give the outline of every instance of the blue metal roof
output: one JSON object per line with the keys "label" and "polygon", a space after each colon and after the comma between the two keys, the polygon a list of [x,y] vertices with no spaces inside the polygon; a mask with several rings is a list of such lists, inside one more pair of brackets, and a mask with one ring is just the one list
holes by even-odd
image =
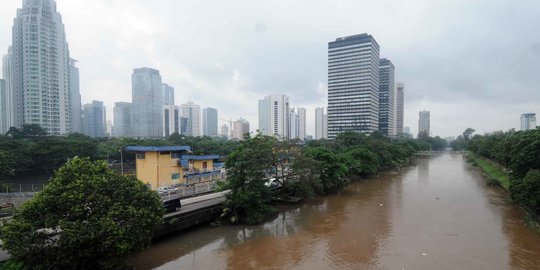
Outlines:
{"label": "blue metal roof", "polygon": [[124,151],[131,152],[160,152],[167,151],[171,152],[186,151],[191,151],[191,150],[190,146],[126,146]]}
{"label": "blue metal roof", "polygon": [[221,157],[218,155],[182,155],[181,158],[183,160],[211,160],[218,159]]}

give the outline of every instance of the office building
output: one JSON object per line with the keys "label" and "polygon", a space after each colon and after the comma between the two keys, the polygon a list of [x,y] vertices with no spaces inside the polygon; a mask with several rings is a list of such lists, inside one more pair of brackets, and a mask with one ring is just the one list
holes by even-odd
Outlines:
{"label": "office building", "polygon": [[394,137],[396,129],[395,124],[395,94],[394,71],[395,70],[394,66],[390,60],[382,58],[379,63],[379,73],[380,77],[379,82],[380,82],[379,91],[379,131],[383,134],[390,137]]}
{"label": "office building", "polygon": [[172,105],[163,105],[163,118],[162,122],[163,130],[163,137],[167,137],[173,134],[173,133],[177,133],[180,134],[180,129],[181,121],[180,117],[181,113],[180,107]]}
{"label": "office building", "polygon": [[410,135],[411,134],[410,127],[406,126],[405,126],[403,130],[404,135],[405,134],[409,134]]}
{"label": "office building", "polygon": [[270,95],[265,97],[261,100],[259,100],[259,130],[263,135],[274,136],[280,139],[288,139],[290,134],[290,110],[289,97],[285,95]]}
{"label": "office building", "polygon": [[294,139],[298,138],[299,130],[299,118],[294,108],[290,110],[289,117],[289,134],[288,138],[293,139]]}
{"label": "office building", "polygon": [[6,81],[2,79],[0,79],[0,135],[4,135],[9,129],[7,122],[7,110],[6,112],[7,106],[7,99],[6,101],[7,96]]}
{"label": "office building", "polygon": [[131,137],[132,135],[132,104],[128,102],[116,102],[113,111],[113,128],[114,126],[112,137]]}
{"label": "office building", "polygon": [[250,130],[249,122],[246,120],[242,118],[240,118],[240,119],[234,122],[233,123],[233,134],[232,139],[243,140],[245,135],[245,134],[249,134]]}
{"label": "office building", "polygon": [[162,91],[163,105],[175,105],[175,97],[174,88],[165,83],[163,83],[162,86]]}
{"label": "office building", "polygon": [[325,111],[324,107],[320,107],[315,109],[315,138],[316,140],[329,138],[328,137],[327,126],[327,114],[325,114],[324,109]]}
{"label": "office building", "polygon": [[143,138],[161,138],[163,135],[162,120],[162,81],[161,76],[158,70],[144,67],[146,68],[135,68],[132,75],[132,132],[134,137]]}
{"label": "office building", "polygon": [[201,131],[201,111],[200,106],[196,104],[191,101],[187,103],[181,105],[181,113],[182,117],[186,118],[187,121],[185,129],[185,133],[183,135],[196,137],[202,135]]}
{"label": "office building", "polygon": [[299,121],[298,126],[298,138],[302,139],[300,140],[305,140],[306,138],[306,109],[304,108],[298,108],[297,112],[298,114]]}
{"label": "office building", "polygon": [[102,101],[93,101],[89,104],[84,104],[83,119],[83,123],[82,128],[85,135],[95,138],[100,138],[105,137],[106,131],[106,111]]}
{"label": "office building", "polygon": [[229,132],[229,127],[225,124],[221,126],[221,136],[227,139],[228,139],[230,135]]}
{"label": "office building", "polygon": [[76,66],[77,60],[69,58],[69,80],[70,84],[71,104],[71,133],[82,133],[82,111],[80,90],[79,81],[79,70]]}
{"label": "office building", "polygon": [[208,107],[203,109],[202,114],[202,127],[203,135],[206,136],[214,137],[218,135],[218,113],[217,109]]}
{"label": "office building", "polygon": [[328,106],[327,110],[328,126],[328,138],[333,139],[339,133],[347,131],[369,133],[379,130],[379,45],[371,35],[365,34],[336,38],[336,40],[328,43]]}
{"label": "office building", "polygon": [[429,136],[430,136],[430,112],[428,111],[420,111],[419,114],[419,125],[418,134],[419,136],[422,134]]}
{"label": "office building", "polygon": [[399,134],[404,133],[403,127],[404,121],[404,87],[405,89],[404,83],[397,83],[396,100],[396,134]]}
{"label": "office building", "polygon": [[[13,126],[12,121],[13,121],[12,92],[11,84],[12,80],[12,75],[11,71],[12,71],[11,65],[12,53],[12,49],[11,45],[8,49],[8,53],[2,58],[2,77],[4,81],[4,98],[2,102],[0,102],[0,111],[4,112],[3,123],[3,129],[7,129],[6,133],[9,128]],[[5,132],[2,133],[5,134]]]}
{"label": "office building", "polygon": [[10,100],[10,126],[20,127],[24,124],[39,124],[49,135],[63,135],[71,132],[72,100],[70,77],[70,56],[62,19],[56,8],[56,2],[52,0],[31,1],[25,0],[21,8],[17,10],[17,15],[12,30],[12,46],[4,59],[8,64],[9,81],[6,95]]}
{"label": "office building", "polygon": [[534,113],[526,113],[521,115],[521,130],[524,131],[529,130],[536,129],[536,114]]}

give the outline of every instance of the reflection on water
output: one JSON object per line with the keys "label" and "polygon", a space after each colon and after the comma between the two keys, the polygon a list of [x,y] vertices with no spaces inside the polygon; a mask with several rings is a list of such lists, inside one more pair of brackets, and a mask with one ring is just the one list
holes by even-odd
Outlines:
{"label": "reflection on water", "polygon": [[221,228],[202,227],[175,235],[157,242],[149,249],[135,256],[130,262],[138,269],[381,269],[534,269],[540,266],[540,237],[523,226],[521,210],[507,202],[506,194],[499,189],[486,186],[485,181],[475,169],[469,167],[460,155],[446,155],[437,157],[418,159],[415,165],[398,171],[385,173],[369,181],[351,184],[343,193],[312,199],[301,205],[281,208],[277,218],[260,226],[228,226]]}

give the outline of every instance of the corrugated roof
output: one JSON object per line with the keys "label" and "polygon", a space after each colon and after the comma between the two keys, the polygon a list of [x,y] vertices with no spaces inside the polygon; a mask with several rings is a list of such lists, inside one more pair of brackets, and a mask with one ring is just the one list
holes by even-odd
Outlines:
{"label": "corrugated roof", "polygon": [[126,146],[124,151],[131,152],[160,152],[167,151],[171,152],[186,151],[191,151],[191,150],[190,146]]}

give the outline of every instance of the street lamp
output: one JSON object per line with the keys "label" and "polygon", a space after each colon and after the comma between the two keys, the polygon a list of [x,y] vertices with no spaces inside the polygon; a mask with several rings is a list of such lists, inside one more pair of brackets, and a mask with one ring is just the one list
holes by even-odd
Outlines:
{"label": "street lamp", "polygon": [[121,175],[125,174],[124,173],[123,158],[123,152],[121,148],[120,150],[117,150],[120,152],[121,156]]}

